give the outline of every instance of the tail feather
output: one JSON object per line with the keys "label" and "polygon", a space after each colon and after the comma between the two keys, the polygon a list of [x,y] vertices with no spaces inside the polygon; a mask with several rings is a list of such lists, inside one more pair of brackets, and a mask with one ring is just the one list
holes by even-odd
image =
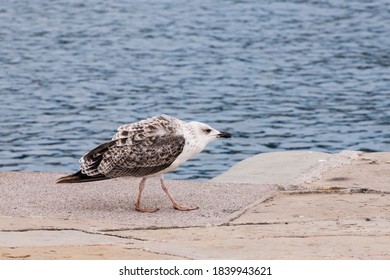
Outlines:
{"label": "tail feather", "polygon": [[89,176],[85,174],[82,173],[81,170],[76,173],[69,175],[61,177],[55,182],[58,183],[79,183],[95,181],[104,180],[109,179],[109,178],[102,174],[101,174],[94,176]]}

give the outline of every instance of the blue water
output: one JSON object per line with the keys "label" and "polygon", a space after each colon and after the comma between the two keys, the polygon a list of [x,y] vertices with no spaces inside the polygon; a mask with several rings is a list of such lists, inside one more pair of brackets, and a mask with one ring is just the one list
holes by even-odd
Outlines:
{"label": "blue water", "polygon": [[390,151],[390,1],[247,1],[205,0],[201,1],[159,0],[106,1],[100,0],[68,1],[20,1],[2,0],[0,9],[0,170],[54,171],[73,172],[78,170],[78,158],[95,146],[111,138],[119,125],[163,113],[187,120],[197,120],[205,122],[220,130],[232,132],[234,138],[214,142],[201,154],[178,169],[167,178],[200,180],[214,177],[244,158],[263,152],[304,149],[334,153],[346,149],[369,151]]}

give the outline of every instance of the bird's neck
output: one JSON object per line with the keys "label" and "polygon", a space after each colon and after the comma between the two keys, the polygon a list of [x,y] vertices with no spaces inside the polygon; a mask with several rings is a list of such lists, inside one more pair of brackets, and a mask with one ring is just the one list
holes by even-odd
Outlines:
{"label": "bird's neck", "polygon": [[188,137],[186,137],[186,145],[192,152],[193,150],[193,155],[194,155],[202,151],[204,148],[202,141],[199,140],[201,140],[198,135],[197,131],[192,126],[188,125],[187,125],[183,128],[185,129],[184,134],[188,135]]}

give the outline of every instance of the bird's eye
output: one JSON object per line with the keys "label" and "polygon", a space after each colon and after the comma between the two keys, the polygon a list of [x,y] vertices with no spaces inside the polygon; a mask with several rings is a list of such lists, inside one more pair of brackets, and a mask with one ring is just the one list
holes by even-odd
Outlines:
{"label": "bird's eye", "polygon": [[203,131],[207,134],[208,134],[213,130],[209,129],[204,129]]}

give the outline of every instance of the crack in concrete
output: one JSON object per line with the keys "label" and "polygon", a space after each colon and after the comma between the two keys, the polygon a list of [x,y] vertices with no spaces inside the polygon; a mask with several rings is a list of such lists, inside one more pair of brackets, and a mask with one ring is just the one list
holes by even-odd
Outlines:
{"label": "crack in concrete", "polygon": [[119,235],[108,233],[101,233],[101,235],[109,236],[114,237],[122,238],[126,239],[139,241],[146,242],[150,241],[150,240],[137,237],[131,236],[125,236]]}
{"label": "crack in concrete", "polygon": [[81,229],[69,228],[51,228],[49,229],[42,228],[38,229],[28,229],[8,230],[0,230],[0,232],[10,232],[8,233],[17,232],[22,232],[41,231],[73,231],[80,232],[88,234],[98,235],[105,236],[109,236],[124,239],[129,240],[133,240],[131,239],[137,240],[136,238],[126,237],[125,236],[113,235],[102,233],[98,231],[90,231]]}
{"label": "crack in concrete", "polygon": [[85,230],[74,228],[26,228],[22,229],[16,229],[10,230],[4,229],[0,229],[0,232],[21,232],[38,231],[78,231],[86,233],[90,233],[93,234],[93,232],[90,232]]}
{"label": "crack in concrete", "polygon": [[198,225],[200,226],[165,226],[157,227],[159,226],[141,227],[126,228],[112,229],[106,229],[98,230],[101,232],[110,232],[125,231],[129,231],[148,230],[159,230],[176,229],[195,228],[202,228],[206,226],[204,226]]}
{"label": "crack in concrete", "polygon": [[273,196],[260,200],[254,202],[239,211],[237,211],[236,215],[232,216],[228,219],[228,221],[215,225],[217,226],[229,226],[231,222],[232,222],[238,219],[245,214],[251,209],[265,202],[273,200],[274,197],[278,195],[278,193],[275,193]]}
{"label": "crack in concrete", "polygon": [[141,250],[145,252],[146,252],[163,256],[169,256],[173,257],[182,258],[188,260],[193,260],[193,259],[183,255],[176,255],[174,254],[161,252],[143,248],[141,247],[136,247],[132,248],[125,248],[123,249],[130,250]]}
{"label": "crack in concrete", "polygon": [[[376,234],[378,235],[370,234],[366,234],[368,235],[362,234],[330,234],[310,235],[287,235],[289,236],[277,235],[276,236],[268,235],[263,237],[275,239],[278,238],[308,238],[327,237],[390,237],[390,233],[388,234]],[[246,238],[252,240],[256,240],[259,238]]]}
{"label": "crack in concrete", "polygon": [[354,187],[350,187],[352,188],[348,188],[326,189],[313,189],[291,190],[282,191],[281,194],[294,195],[298,195],[317,194],[353,194],[357,193],[368,194],[390,194],[390,192],[386,191],[375,190],[368,188]]}
{"label": "crack in concrete", "polygon": [[[274,222],[250,222],[244,223],[230,224],[225,226],[237,226],[256,225],[279,225],[300,224],[307,224],[315,222],[333,222],[337,224],[341,223],[340,222],[340,219],[334,219],[336,220],[330,219],[310,219],[312,220],[298,221],[290,220],[286,221]],[[366,221],[367,223],[373,221],[369,218],[364,218],[366,217],[359,219],[356,220]],[[354,220],[355,222],[355,219],[350,218],[346,218],[341,220],[342,221]],[[343,224],[344,226],[349,225],[357,225],[357,223],[352,223],[354,224]],[[384,218],[383,220],[388,220]]]}

